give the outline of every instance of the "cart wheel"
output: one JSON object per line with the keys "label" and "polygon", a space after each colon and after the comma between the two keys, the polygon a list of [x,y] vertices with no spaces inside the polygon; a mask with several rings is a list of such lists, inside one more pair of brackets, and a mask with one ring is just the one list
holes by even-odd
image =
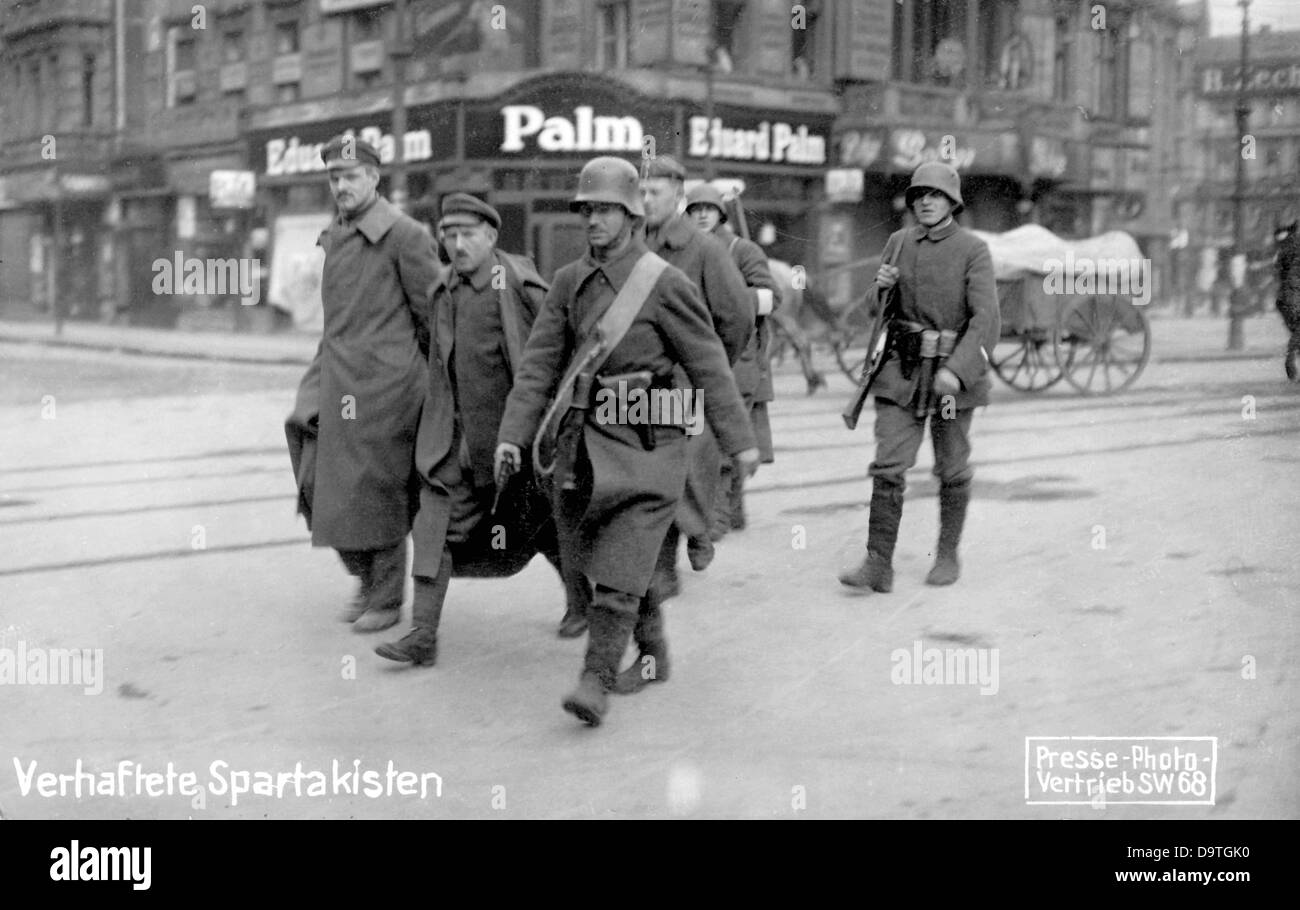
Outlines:
{"label": "cart wheel", "polygon": [[1050,341],[1045,331],[1035,329],[1025,334],[1003,337],[992,352],[991,364],[996,374],[1007,384],[1020,391],[1029,392],[1043,391],[1058,382],[1063,376],[1050,347]]}
{"label": "cart wheel", "polygon": [[867,345],[869,341],[869,332],[864,331],[854,334],[848,334],[831,340],[831,346],[836,361],[840,369],[852,383],[857,384],[860,380],[867,363]]}
{"label": "cart wheel", "polygon": [[1125,300],[1106,297],[1081,297],[1063,309],[1054,345],[1057,362],[1067,381],[1082,394],[1109,394],[1124,390],[1134,383],[1149,361],[1151,343],[1149,322],[1144,312]]}

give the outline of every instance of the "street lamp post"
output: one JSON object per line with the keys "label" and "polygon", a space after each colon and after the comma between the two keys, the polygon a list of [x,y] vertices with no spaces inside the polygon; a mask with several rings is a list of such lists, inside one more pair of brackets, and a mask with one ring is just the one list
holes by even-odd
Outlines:
{"label": "street lamp post", "polygon": [[[1239,0],[1242,11],[1240,78],[1238,82],[1235,112],[1236,116],[1237,148],[1234,191],[1234,231],[1233,250],[1235,256],[1246,257],[1244,230],[1245,179],[1245,158],[1243,152],[1251,108],[1246,97],[1249,51],[1249,24],[1248,11],[1251,0]],[[1240,350],[1244,347],[1243,330],[1245,291],[1244,284],[1248,279],[1248,275],[1243,280],[1243,288],[1235,288],[1228,307],[1229,323],[1228,350]]]}

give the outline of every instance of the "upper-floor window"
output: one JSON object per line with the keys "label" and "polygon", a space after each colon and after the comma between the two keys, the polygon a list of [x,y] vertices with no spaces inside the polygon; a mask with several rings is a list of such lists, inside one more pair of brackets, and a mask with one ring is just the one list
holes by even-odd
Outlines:
{"label": "upper-floor window", "polygon": [[84,55],[81,77],[81,99],[82,115],[81,119],[83,127],[91,127],[94,123],[95,81],[96,59],[94,55]]}
{"label": "upper-floor window", "polygon": [[743,28],[745,8],[744,0],[714,0],[714,18],[712,34],[712,40],[714,48],[714,59],[710,62],[722,71],[730,71],[737,68],[739,62],[745,55],[743,44]]}
{"label": "upper-floor window", "polygon": [[1072,72],[1075,35],[1075,16],[1073,10],[1067,5],[1057,7],[1054,18],[1053,98],[1059,101],[1070,101],[1073,89],[1073,79]]}
{"label": "upper-floor window", "polygon": [[598,69],[624,68],[628,65],[629,23],[629,3],[625,0],[612,0],[612,2],[602,2],[597,8],[597,24],[598,32],[596,65]]}
{"label": "upper-floor window", "polygon": [[299,41],[299,26],[297,21],[283,21],[276,23],[274,35],[275,41],[275,55],[298,53],[300,48]]}
{"label": "upper-floor window", "polygon": [[1125,10],[1108,10],[1105,29],[1097,30],[1098,51],[1096,63],[1097,77],[1096,113],[1101,119],[1122,120],[1128,116],[1129,80],[1129,19]]}
{"label": "upper-floor window", "polygon": [[1024,88],[1031,75],[1032,63],[1032,50],[1025,35],[1020,31],[1020,17],[1019,0],[985,0],[980,6],[979,30],[982,62],[983,82],[986,87],[1006,91],[1014,91]]}
{"label": "upper-floor window", "polygon": [[192,34],[178,36],[175,43],[175,71],[191,71],[196,69],[197,53],[197,40]]}
{"label": "upper-floor window", "polygon": [[171,66],[168,75],[168,106],[192,104],[197,98],[197,39],[194,32],[188,28],[176,28],[171,33]]}
{"label": "upper-floor window", "polygon": [[46,113],[45,124],[48,128],[55,129],[61,125],[59,116],[61,103],[59,71],[59,58],[57,54],[51,53],[47,59],[47,75],[45,79],[46,95],[42,100]]}
{"label": "upper-floor window", "polygon": [[803,28],[797,28],[792,30],[791,59],[791,70],[795,77],[801,80],[811,80],[817,72],[818,37],[823,16],[823,0],[808,0],[803,5],[805,11]]}
{"label": "upper-floor window", "polygon": [[222,35],[222,63],[235,63],[244,60],[244,34],[242,30],[229,30]]}
{"label": "upper-floor window", "polygon": [[966,85],[970,80],[969,71],[975,60],[970,47],[970,33],[968,15],[971,5],[965,0],[903,0],[894,4],[893,21],[893,76],[903,81],[952,86]]}

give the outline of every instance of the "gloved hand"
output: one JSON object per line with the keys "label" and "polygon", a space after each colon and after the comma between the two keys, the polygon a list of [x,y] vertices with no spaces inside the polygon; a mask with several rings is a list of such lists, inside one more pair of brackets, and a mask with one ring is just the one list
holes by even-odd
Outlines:
{"label": "gloved hand", "polygon": [[735,456],[735,460],[739,468],[743,473],[746,478],[751,477],[755,474],[758,469],[760,462],[760,454],[758,448],[750,448],[740,452]]}

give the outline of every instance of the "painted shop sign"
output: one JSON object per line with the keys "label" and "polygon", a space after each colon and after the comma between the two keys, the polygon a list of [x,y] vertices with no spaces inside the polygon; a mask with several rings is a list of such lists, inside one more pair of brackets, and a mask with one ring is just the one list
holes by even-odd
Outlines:
{"label": "painted shop sign", "polygon": [[[662,128],[668,120],[663,116],[657,118],[661,126],[658,132],[632,114],[599,114],[591,104],[579,104],[561,114],[533,104],[511,104],[499,109],[500,141],[495,150],[505,154],[554,153],[639,154],[652,137],[661,149],[672,145],[670,135]],[[763,119],[749,128],[718,117],[690,116],[688,120],[687,157],[701,159],[711,156],[718,160],[780,163],[821,166],[827,163],[827,138],[802,123],[794,124],[773,118]]]}
{"label": "painted shop sign", "polygon": [[[1300,63],[1258,64],[1249,68],[1244,92],[1250,94],[1275,94],[1279,92],[1300,92]],[[1204,68],[1200,74],[1200,91],[1204,97],[1230,97],[1236,93],[1240,83],[1241,66],[1212,66]]]}
{"label": "painted shop sign", "polygon": [[[320,155],[321,148],[333,137],[328,137],[318,142],[304,142],[295,136],[270,138],[265,144],[265,176],[274,177],[323,171],[325,167]],[[433,155],[432,138],[428,129],[409,130],[403,136],[403,160],[408,163],[429,160]],[[375,126],[366,126],[358,131],[348,130],[345,134],[353,134],[370,143],[378,150],[382,164],[388,164],[396,160],[396,138]]]}
{"label": "painted shop sign", "polygon": [[548,117],[542,108],[532,105],[508,105],[501,109],[503,137],[499,150],[510,154],[527,151],[526,139],[534,139],[538,150],[550,152],[593,152],[612,153],[641,151],[644,135],[640,120],[631,116],[596,116],[592,107],[583,104],[573,109],[573,119],[557,115]]}
{"label": "painted shop sign", "polygon": [[811,132],[806,124],[793,125],[785,122],[763,120],[753,129],[728,127],[720,117],[691,116],[688,121],[688,156],[698,158],[711,157],[721,160],[749,161],[811,165],[824,165],[826,161],[826,138]]}

